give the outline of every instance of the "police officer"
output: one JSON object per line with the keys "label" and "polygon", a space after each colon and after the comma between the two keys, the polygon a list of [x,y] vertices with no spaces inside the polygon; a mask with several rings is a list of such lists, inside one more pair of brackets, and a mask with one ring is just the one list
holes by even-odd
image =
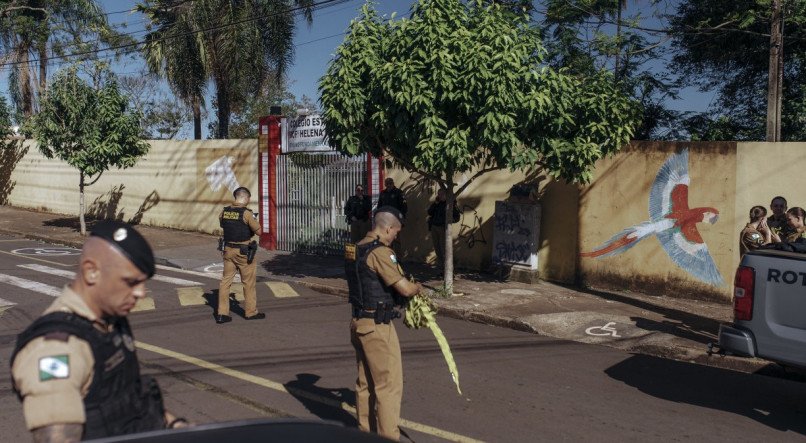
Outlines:
{"label": "police officer", "polygon": [[[383,191],[380,193],[377,207],[380,208],[385,206],[389,206],[397,209],[405,219],[408,207],[405,196],[401,190],[396,187],[394,180],[390,177],[389,177],[384,180],[385,186]],[[397,238],[393,241],[391,246],[397,255],[402,255],[402,245],[400,239]]]}
{"label": "police officer", "polygon": [[356,383],[356,409],[359,429],[369,432],[375,429],[379,435],[396,441],[400,438],[399,426],[403,384],[401,351],[395,328],[391,320],[401,315],[395,308],[396,302],[419,293],[422,289],[421,284],[412,282],[405,277],[394,253],[389,246],[402,228],[403,215],[396,208],[385,206],[378,209],[374,217],[374,229],[356,245],[348,244],[345,251],[345,267],[349,288],[349,300],[352,306],[351,341],[356,353],[358,375]]}
{"label": "police officer", "polygon": [[384,190],[380,193],[377,207],[380,208],[386,206],[390,206],[395,208],[405,217],[407,213],[407,202],[405,196],[401,190],[395,186],[394,180],[390,177],[385,179],[384,183],[385,185]]}
{"label": "police officer", "polygon": [[248,320],[265,319],[265,313],[257,311],[256,290],[256,262],[247,258],[248,249],[252,236],[259,234],[261,228],[252,211],[246,207],[249,203],[251,195],[250,191],[244,187],[239,187],[233,192],[234,200],[233,204],[224,208],[219,218],[223,233],[224,246],[223,255],[224,270],[219,289],[219,298],[215,319],[218,324],[231,322],[229,298],[231,285],[237,270],[240,274],[244,289],[245,308],[244,318]]}
{"label": "police officer", "polygon": [[371,228],[369,219],[372,205],[370,197],[364,194],[364,187],[360,184],[355,187],[355,195],[351,196],[346,203],[344,210],[347,221],[350,226],[351,239],[351,243],[356,243],[362,239]]}
{"label": "police officer", "polygon": [[773,233],[777,235],[782,242],[794,232],[794,230],[788,223],[787,211],[788,207],[787,200],[781,196],[776,196],[771,200],[770,207],[772,214],[767,219],[767,224],[771,229]]}
{"label": "police officer", "polygon": [[159,387],[151,377],[141,377],[131,329],[126,317],[137,301],[146,295],[145,282],[154,275],[155,265],[152,250],[144,238],[128,224],[115,221],[105,221],[96,224],[83,246],[78,271],[73,280],[34,323],[19,335],[11,358],[13,387],[22,402],[25,421],[35,441],[74,441],[186,426],[188,422],[165,411]]}

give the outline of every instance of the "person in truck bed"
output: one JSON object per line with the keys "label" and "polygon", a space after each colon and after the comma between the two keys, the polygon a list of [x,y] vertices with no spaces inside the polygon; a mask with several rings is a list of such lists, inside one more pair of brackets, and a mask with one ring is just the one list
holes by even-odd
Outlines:
{"label": "person in truck bed", "polygon": [[780,239],[768,225],[766,216],[767,212],[763,206],[755,206],[751,208],[749,215],[750,221],[740,233],[740,242],[739,246],[740,252],[740,258],[749,251],[757,249],[766,244],[780,241]]}

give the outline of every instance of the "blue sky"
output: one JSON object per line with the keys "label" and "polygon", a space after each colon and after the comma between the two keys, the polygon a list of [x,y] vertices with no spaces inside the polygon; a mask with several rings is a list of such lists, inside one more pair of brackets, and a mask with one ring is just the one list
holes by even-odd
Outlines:
{"label": "blue sky", "polygon": [[[314,13],[313,24],[309,27],[300,17],[294,38],[295,50],[295,58],[288,74],[290,91],[299,98],[306,95],[314,99],[318,98],[317,85],[319,78],[323,75],[335,49],[343,40],[344,34],[351,20],[357,16],[365,0],[351,0],[346,3],[333,6]],[[134,38],[143,38],[146,19],[142,14],[126,12],[131,10],[137,2],[136,0],[100,0],[101,7],[109,14],[109,21],[120,28],[124,32],[130,32]],[[673,109],[700,111],[705,109],[713,98],[713,93],[702,93],[691,88],[682,92],[680,100],[669,104]],[[391,15],[394,11],[401,15],[407,15],[414,0],[378,0],[377,5],[378,12],[383,15]],[[132,57],[114,62],[113,69],[116,73],[124,75],[136,75],[144,70],[143,60],[138,57]],[[644,2],[628,2],[629,8],[627,15],[633,15]],[[0,82],[3,91],[7,91],[7,79],[4,74]],[[663,62],[659,60],[654,69],[660,70],[665,69]],[[185,130],[180,136],[187,137],[191,135],[189,130]],[[210,96],[207,103],[211,102],[213,88],[209,87]],[[204,136],[207,137],[206,122],[204,128]],[[58,66],[50,67],[52,74]],[[672,0],[666,2],[673,5],[677,2]],[[163,87],[163,91],[167,91],[167,87]]]}

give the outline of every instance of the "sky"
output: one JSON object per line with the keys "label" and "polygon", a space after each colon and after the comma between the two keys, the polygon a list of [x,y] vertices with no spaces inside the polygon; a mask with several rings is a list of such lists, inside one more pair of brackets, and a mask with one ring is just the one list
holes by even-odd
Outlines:
{"label": "sky", "polygon": [[[318,99],[317,85],[338,45],[342,42],[350,21],[359,15],[360,9],[366,0],[349,0],[348,2],[327,7],[314,13],[312,26],[308,26],[302,18],[298,17],[294,39],[295,56],[288,73],[289,89],[299,100],[305,95],[315,100]],[[130,33],[134,38],[142,39],[145,34],[144,27],[147,19],[142,14],[131,12],[138,0],[100,0],[99,3],[107,14],[109,21],[123,32]],[[713,98],[713,93],[703,93],[692,88],[682,91],[680,100],[668,103],[671,108],[680,110],[701,111],[705,109]],[[376,8],[379,14],[389,16],[395,11],[399,17],[407,15],[414,0],[376,0]],[[120,75],[137,75],[145,71],[144,61],[138,56],[119,60],[113,63],[112,70]],[[627,17],[639,11],[643,2],[628,2]],[[3,92],[7,91],[7,75],[3,72],[0,84]],[[192,133],[189,126],[180,133],[179,138],[191,137]],[[213,86],[208,88],[208,104],[212,102]],[[658,61],[657,66],[652,67],[657,70],[666,69],[662,61]],[[207,138],[207,121],[203,125],[203,136]],[[160,89],[164,94],[168,94],[167,86],[163,85]],[[52,74],[63,62],[50,68]],[[666,0],[667,3],[674,4],[676,0]]]}

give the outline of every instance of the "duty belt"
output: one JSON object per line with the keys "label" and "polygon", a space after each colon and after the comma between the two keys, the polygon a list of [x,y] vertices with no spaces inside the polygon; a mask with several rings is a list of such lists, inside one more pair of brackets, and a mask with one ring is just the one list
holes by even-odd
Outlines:
{"label": "duty belt", "polygon": [[352,312],[352,317],[357,319],[364,318],[374,318],[376,314],[374,310],[367,310],[357,307],[353,307]]}
{"label": "duty belt", "polygon": [[234,248],[238,248],[247,247],[248,245],[249,244],[236,243],[232,243],[229,242],[225,243],[225,246]]}

